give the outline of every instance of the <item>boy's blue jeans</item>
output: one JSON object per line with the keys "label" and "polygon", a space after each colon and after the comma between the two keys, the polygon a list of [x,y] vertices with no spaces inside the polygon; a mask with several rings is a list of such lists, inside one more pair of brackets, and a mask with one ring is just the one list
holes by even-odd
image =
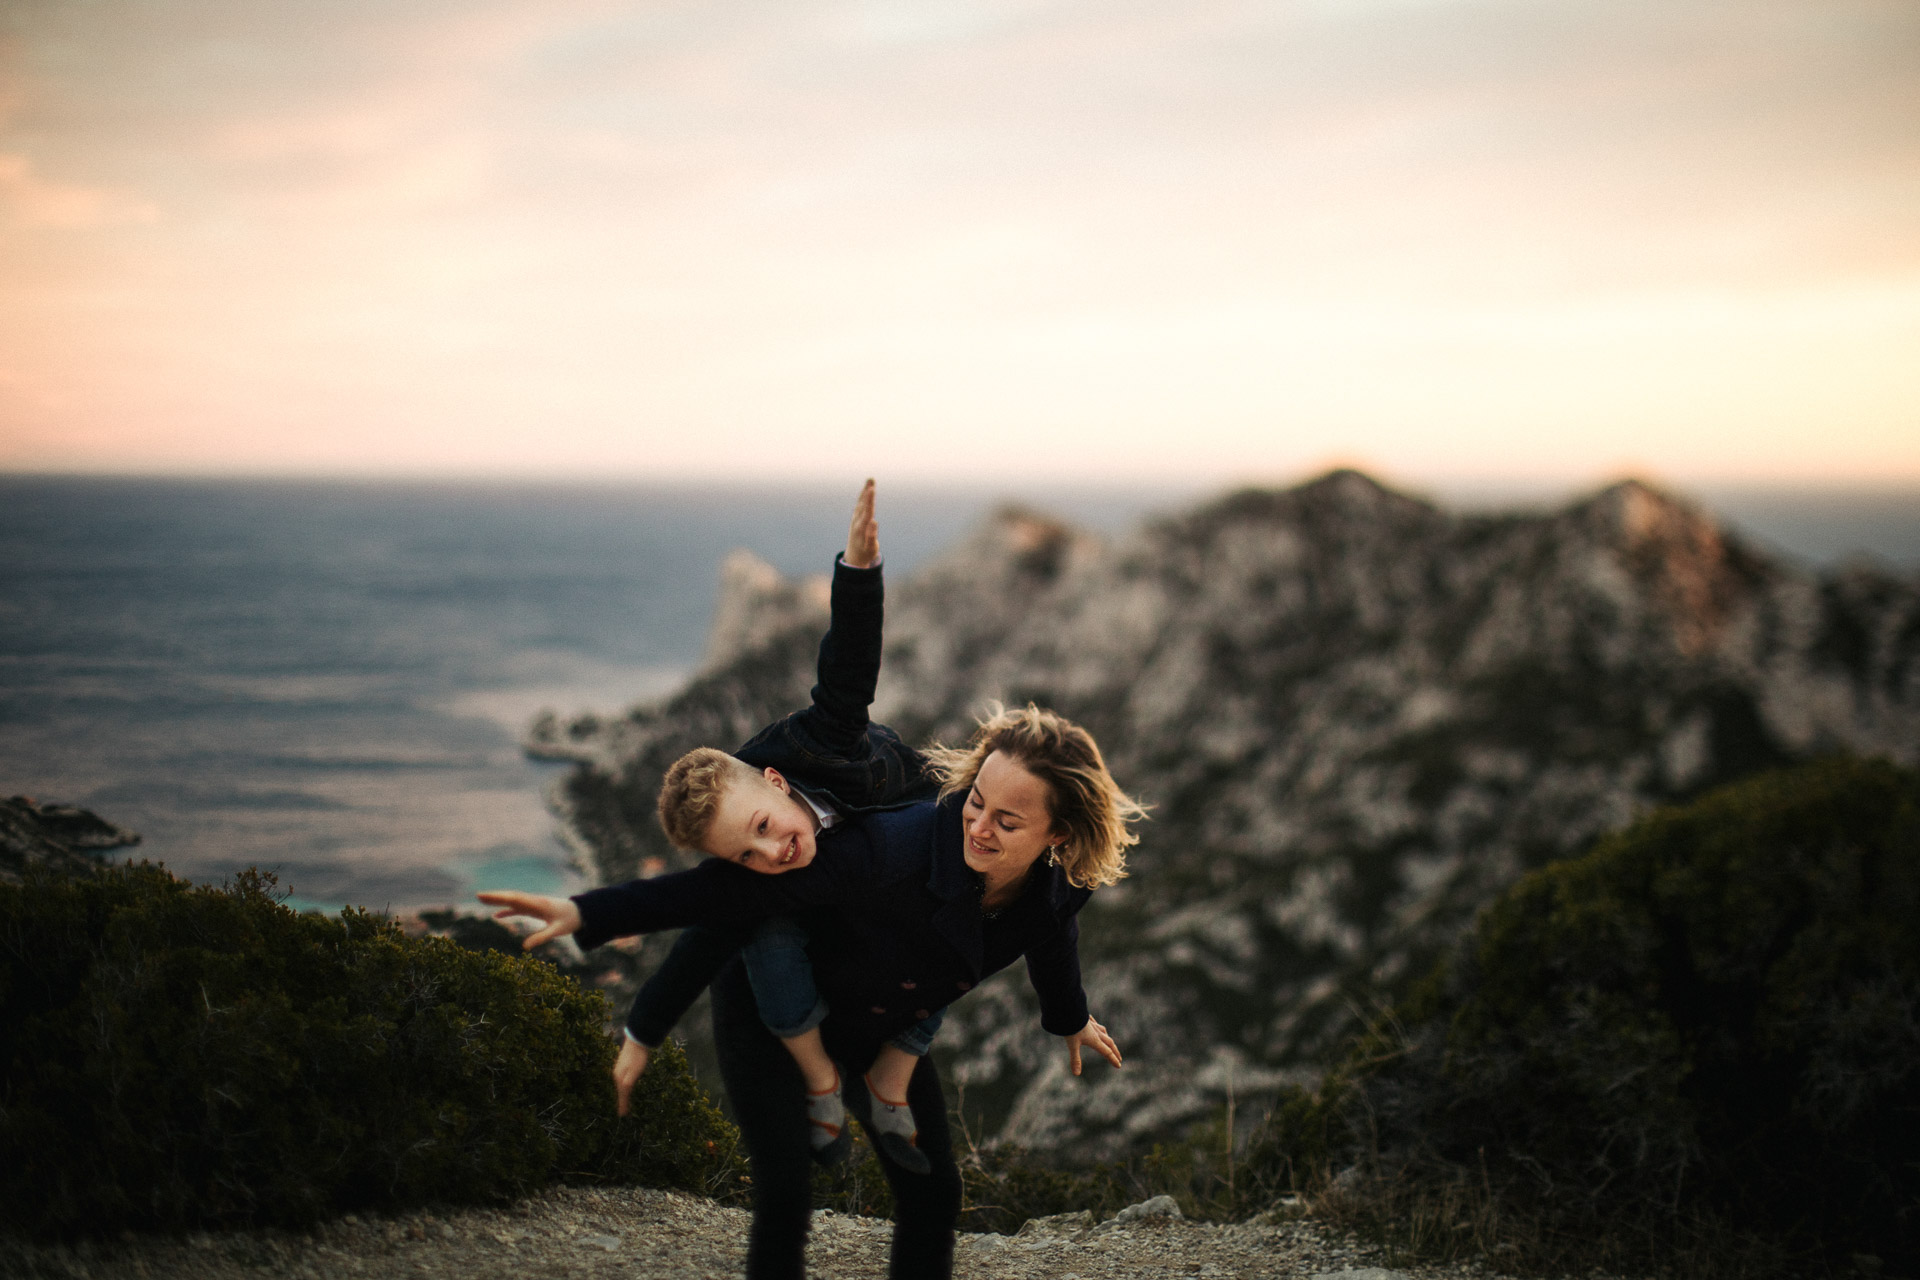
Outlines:
{"label": "boy's blue jeans", "polygon": [[[811,963],[806,953],[807,933],[794,920],[778,916],[765,921],[741,953],[761,1021],[776,1037],[787,1039],[817,1028],[829,1011],[814,985]],[[944,1008],[895,1037],[889,1042],[912,1056],[926,1056],[944,1018]]]}

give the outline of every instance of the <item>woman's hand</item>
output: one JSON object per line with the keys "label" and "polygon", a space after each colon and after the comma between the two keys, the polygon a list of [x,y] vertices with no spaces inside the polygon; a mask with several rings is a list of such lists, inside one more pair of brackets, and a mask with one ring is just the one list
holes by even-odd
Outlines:
{"label": "woman's hand", "polygon": [[1076,1077],[1082,1074],[1081,1050],[1083,1045],[1099,1053],[1115,1068],[1122,1067],[1122,1058],[1116,1044],[1103,1026],[1089,1016],[1088,1022],[1081,1030],[1065,1038],[1069,1059],[1070,1070]]}
{"label": "woman's hand", "polygon": [[618,1116],[625,1117],[630,1113],[630,1099],[633,1088],[649,1064],[652,1050],[628,1037],[623,1036],[623,1043],[611,1072],[616,1086]]}
{"label": "woman's hand", "polygon": [[582,924],[578,907],[571,899],[550,897],[514,891],[487,891],[477,895],[480,901],[504,908],[494,913],[494,919],[504,919],[515,916],[530,916],[542,921],[545,926],[522,941],[523,950],[531,950],[557,938],[574,933]]}
{"label": "woman's hand", "polygon": [[877,525],[874,516],[875,482],[870,478],[865,482],[857,499],[850,524],[846,548],[843,559],[849,567],[861,569],[872,567],[879,559]]}

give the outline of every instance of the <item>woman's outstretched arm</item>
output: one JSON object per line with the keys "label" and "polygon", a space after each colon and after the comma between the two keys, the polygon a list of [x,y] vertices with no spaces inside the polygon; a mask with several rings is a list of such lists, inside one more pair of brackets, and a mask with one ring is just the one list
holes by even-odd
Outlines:
{"label": "woman's outstretched arm", "polygon": [[1077,1076],[1082,1072],[1082,1048],[1091,1048],[1118,1069],[1122,1064],[1121,1053],[1104,1026],[1090,1015],[1082,982],[1077,946],[1079,930],[1077,916],[1066,920],[1055,933],[1026,951],[1029,979],[1040,999],[1042,1028],[1064,1038],[1071,1072]]}
{"label": "woman's outstretched arm", "polygon": [[1082,1046],[1097,1052],[1115,1068],[1122,1067],[1122,1057],[1116,1044],[1105,1027],[1090,1016],[1086,1024],[1081,1030],[1065,1038],[1071,1073],[1078,1077],[1082,1072]]}

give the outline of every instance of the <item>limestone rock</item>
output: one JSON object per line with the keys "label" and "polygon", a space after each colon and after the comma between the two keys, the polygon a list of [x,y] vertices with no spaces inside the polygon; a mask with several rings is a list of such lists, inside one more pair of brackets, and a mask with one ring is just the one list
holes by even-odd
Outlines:
{"label": "limestone rock", "polygon": [[1014,1238],[1021,1242],[1077,1240],[1096,1225],[1091,1210],[1071,1212],[1030,1219],[1023,1224]]}
{"label": "limestone rock", "polygon": [[1121,1209],[1111,1221],[1120,1224],[1149,1220],[1180,1219],[1184,1216],[1173,1196],[1162,1194]]}
{"label": "limestone rock", "polygon": [[[1050,704],[1095,732],[1119,781],[1155,808],[1122,884],[1098,892],[1082,915],[1082,953],[1091,1006],[1125,1049],[1127,1069],[1065,1076],[1018,965],[953,1006],[940,1037],[969,1096],[1028,1145],[1108,1158],[1221,1116],[1230,1097],[1248,1124],[1277,1085],[1305,1078],[1372,992],[1422,973],[1491,898],[1529,868],[1572,854],[1644,810],[1762,768],[1836,750],[1920,760],[1920,582],[1863,565],[1819,575],[1751,547],[1684,502],[1633,480],[1547,513],[1456,515],[1345,470],[1293,489],[1232,492],[1107,542],[1030,511],[1003,508],[949,553],[889,587],[886,655],[874,714],[913,741],[962,739],[987,699]],[[729,572],[708,666],[675,695],[625,714],[546,724],[529,748],[577,762],[553,797],[597,879],[611,883],[677,860],[651,818],[660,772],[693,745],[732,746],[806,700],[823,618],[802,590],[740,560]]]}
{"label": "limestone rock", "polygon": [[39,865],[74,873],[90,871],[100,865],[98,855],[109,850],[137,845],[141,835],[112,824],[89,811],[71,806],[39,803],[28,797],[16,796],[0,803],[0,881],[17,883],[28,866]]}

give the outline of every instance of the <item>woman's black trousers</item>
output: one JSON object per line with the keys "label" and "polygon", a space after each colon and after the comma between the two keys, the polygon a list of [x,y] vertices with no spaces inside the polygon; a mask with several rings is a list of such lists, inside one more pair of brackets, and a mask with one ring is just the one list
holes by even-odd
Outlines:
{"label": "woman's black trousers", "polygon": [[[743,966],[735,959],[712,985],[713,1028],[725,1087],[748,1152],[753,1183],[753,1215],[747,1266],[747,1280],[804,1280],[804,1246],[810,1222],[812,1173],[803,1080],[787,1049],[762,1025]],[[895,1280],[943,1280],[950,1275],[961,1189],[940,1078],[931,1058],[923,1058],[912,1078],[909,1097],[919,1129],[918,1144],[933,1166],[929,1175],[913,1174],[880,1157],[896,1203],[890,1274]],[[835,1044],[831,1019],[825,1027],[829,1049],[842,1065],[846,1092],[865,1091],[860,1078],[880,1046]]]}

